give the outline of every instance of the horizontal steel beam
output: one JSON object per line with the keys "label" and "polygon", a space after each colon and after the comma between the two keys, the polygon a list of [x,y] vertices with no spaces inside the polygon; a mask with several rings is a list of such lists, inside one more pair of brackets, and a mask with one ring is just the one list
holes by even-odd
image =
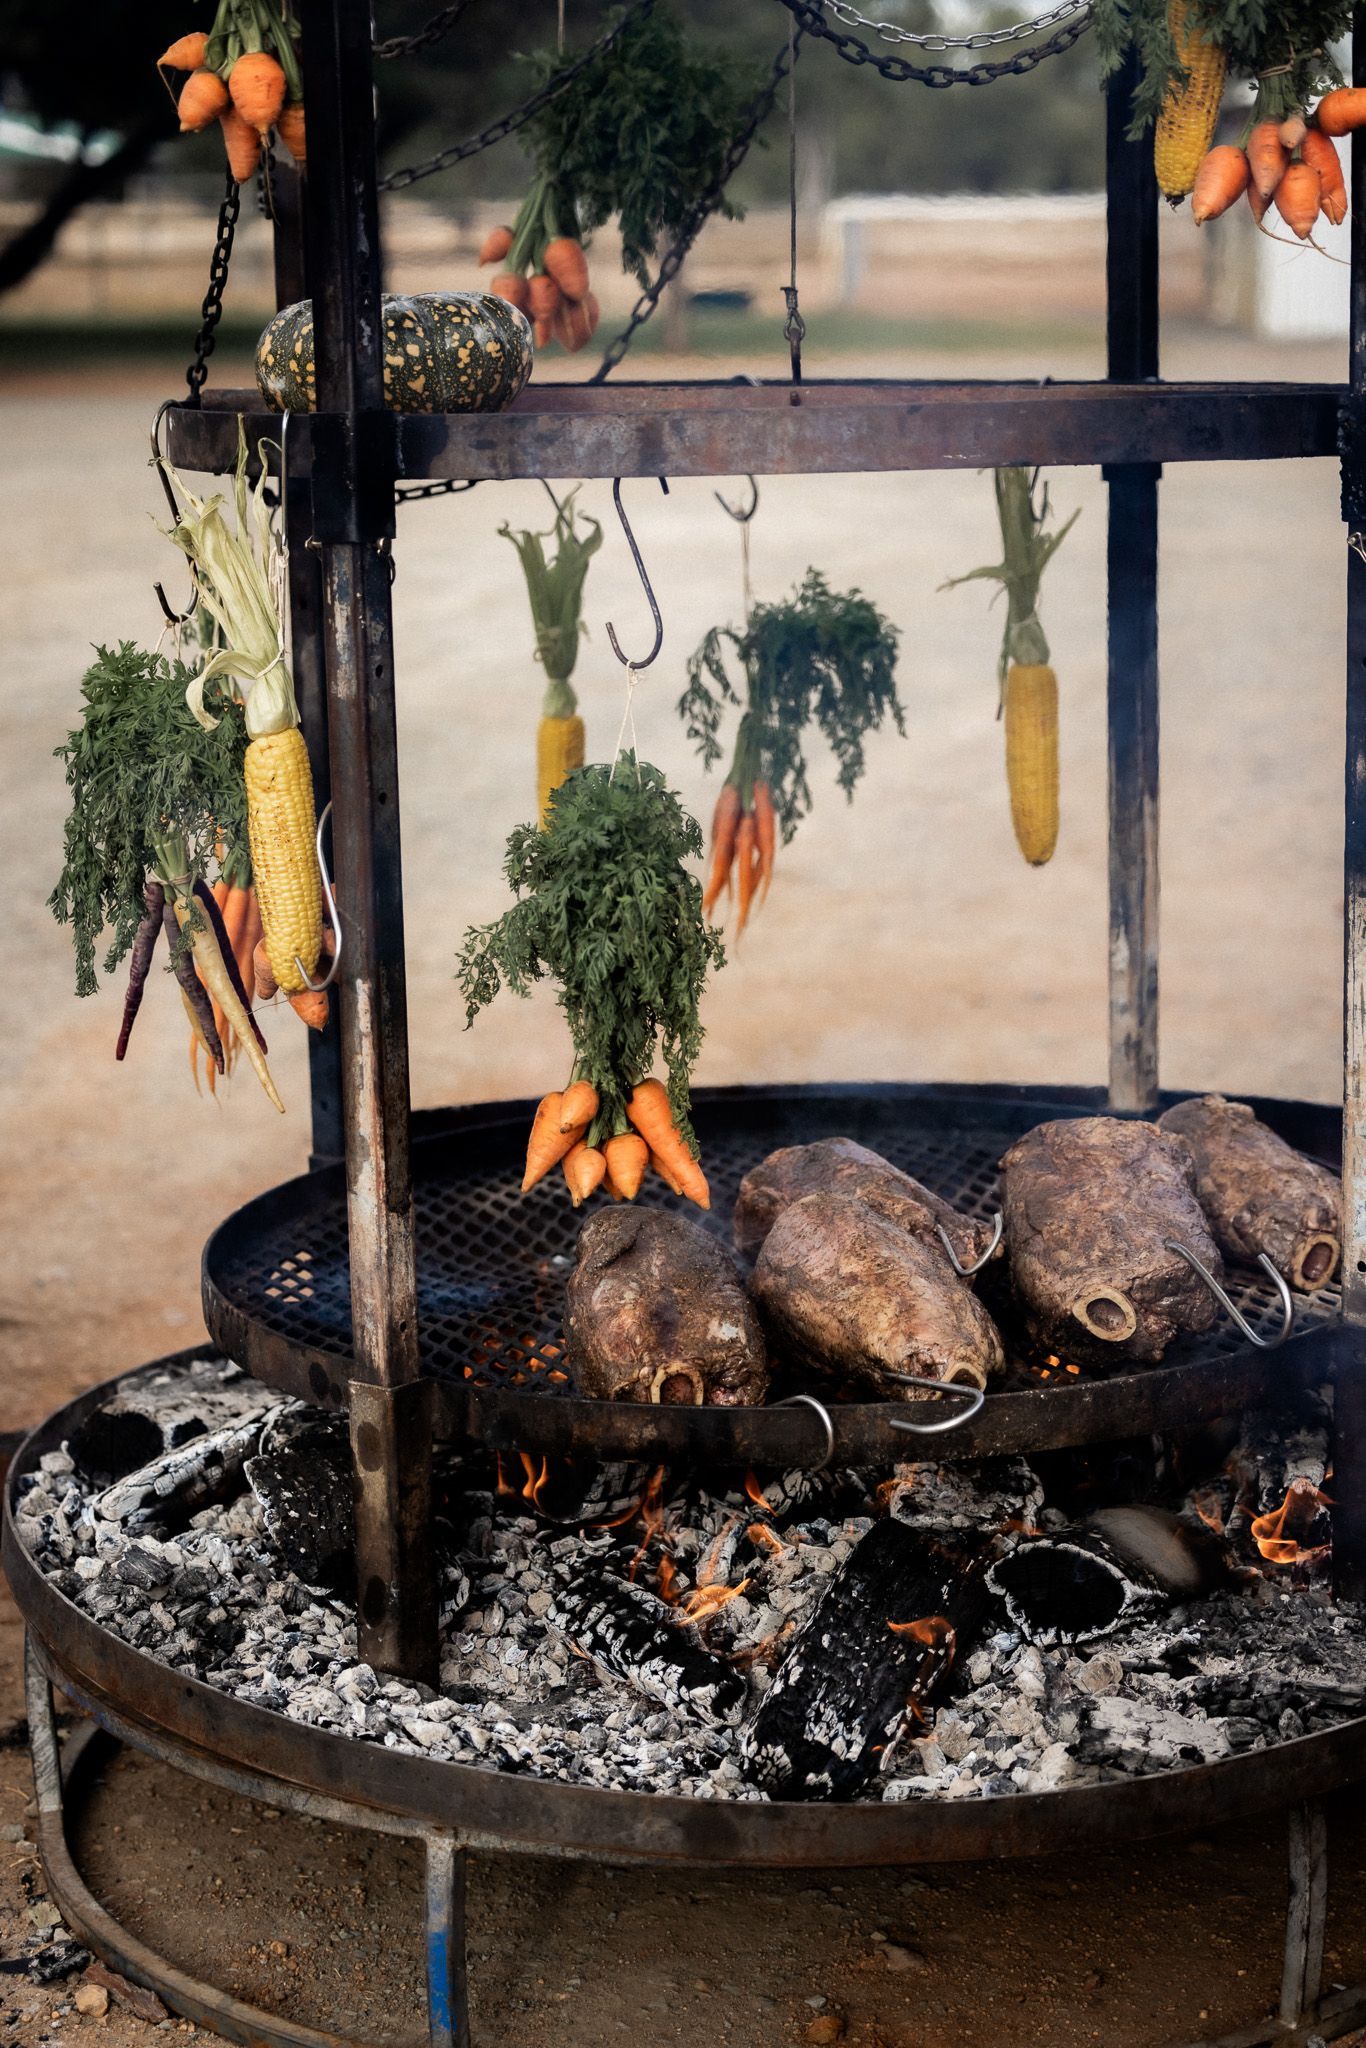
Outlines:
{"label": "horizontal steel beam", "polygon": [[[715,383],[532,386],[504,413],[402,416],[399,437],[399,475],[412,480],[885,472],[1015,464],[1056,466],[1310,457],[1335,455],[1341,386],[1298,384],[836,382],[755,386]],[[255,392],[208,393],[203,411],[176,407],[168,414],[169,456],[182,469],[226,472],[236,459],[236,412],[248,409],[248,438],[279,435],[279,416],[261,412]],[[307,445],[312,439],[300,418],[297,437]]]}

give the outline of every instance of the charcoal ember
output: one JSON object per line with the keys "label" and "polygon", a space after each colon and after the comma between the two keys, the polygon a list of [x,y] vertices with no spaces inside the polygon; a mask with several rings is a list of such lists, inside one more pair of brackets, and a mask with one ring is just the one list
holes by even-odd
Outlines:
{"label": "charcoal ember", "polygon": [[245,1460],[244,1475],[260,1509],[262,1528],[282,1562],[308,1585],[345,1593],[354,1586],[354,1489],[347,1424],[344,1417],[303,1415],[290,1418],[269,1433],[257,1454]]}
{"label": "charcoal ember", "polygon": [[964,1382],[981,1387],[1005,1364],[1000,1337],[985,1308],[954,1271],[940,1243],[907,1232],[856,1197],[837,1193],[806,1196],[781,1211],[763,1244],[754,1270],[753,1293],[776,1354],[845,1385],[890,1401],[917,1398],[902,1377]]}
{"label": "charcoal ember", "polygon": [[23,1976],[34,1984],[43,1985],[61,1982],[78,1972],[87,1969],[93,1959],[90,1952],[73,1938],[64,1937],[40,1945],[21,1954],[0,1959],[0,1975]]}
{"label": "charcoal ember", "polygon": [[168,1585],[174,1576],[174,1567],[144,1546],[134,1543],[128,1545],[115,1559],[112,1567],[114,1575],[125,1584],[143,1592],[149,1592]]}
{"label": "charcoal ember", "polygon": [[1191,1147],[1196,1167],[1196,1191],[1221,1251],[1232,1261],[1253,1265],[1265,1254],[1295,1288],[1310,1292],[1331,1282],[1341,1258],[1341,1182],[1335,1174],[1291,1147],[1245,1104],[1208,1094],[1176,1104],[1159,1118],[1159,1129],[1179,1134]]}
{"label": "charcoal ember", "polygon": [[864,1535],[799,1630],[740,1740],[741,1774],[776,1800],[854,1799],[892,1759],[909,1723],[941,1690],[959,1658],[965,1656],[988,1608],[983,1572],[990,1552],[982,1540],[947,1532],[933,1535],[885,1518]]}
{"label": "charcoal ember", "polygon": [[1106,1635],[1134,1618],[1134,1611],[1154,1607],[1168,1597],[1140,1563],[1122,1557],[1094,1531],[1078,1530],[1061,1535],[1022,1536],[987,1570],[987,1589],[1001,1602],[1010,1626],[1035,1645],[1052,1646],[1075,1643]]}
{"label": "charcoal ember", "polygon": [[579,1389],[591,1397],[610,1400],[728,1406],[762,1403],[768,1388],[769,1370],[762,1330],[731,1255],[713,1236],[684,1216],[622,1204],[594,1215],[580,1233],[576,1266],[568,1284],[565,1336]]}
{"label": "charcoal ember", "polygon": [[1030,1465],[1020,1457],[950,1463],[927,1460],[898,1462],[891,1482],[884,1482],[878,1492],[892,1518],[918,1528],[991,1528],[1014,1523],[1032,1523],[1043,1506],[1044,1493]]}
{"label": "charcoal ember", "polygon": [[992,1233],[988,1224],[960,1214],[948,1203],[875,1152],[846,1137],[834,1137],[806,1145],[790,1146],[773,1152],[742,1179],[734,1211],[733,1226],[737,1247],[746,1257],[755,1258],[781,1212],[807,1195],[837,1192],[863,1199],[888,1220],[911,1233],[938,1243],[935,1225],[944,1229],[962,1266],[975,1265],[985,1251]]}
{"label": "charcoal ember", "polygon": [[707,1650],[670,1607],[651,1593],[602,1569],[565,1568],[556,1571],[552,1604],[545,1625],[596,1666],[605,1677],[624,1681],[661,1704],[709,1724],[733,1724],[741,1718],[746,1698],[746,1682],[730,1663]]}
{"label": "charcoal ember", "polygon": [[241,1419],[206,1432],[164,1452],[134,1472],[117,1479],[96,1496],[92,1504],[94,1517],[130,1529],[144,1527],[182,1527],[206,1506],[231,1499],[242,1490],[244,1464],[259,1441],[266,1416],[277,1411],[278,1397],[272,1397],[271,1403]]}
{"label": "charcoal ember", "polygon": [[[1216,1761],[1232,1752],[1226,1721],[1132,1699],[1103,1696],[1084,1707],[1074,1752],[1079,1762],[1103,1765],[1127,1775],[1139,1776],[1189,1765]],[[1248,1746],[1261,1736],[1259,1729]]]}
{"label": "charcoal ember", "polygon": [[1148,1122],[1083,1116],[1040,1124],[1015,1143],[1002,1159],[1006,1243],[1012,1283],[1031,1335],[1049,1349],[1102,1362],[1158,1361],[1177,1335],[1211,1329],[1218,1310],[1203,1281],[1168,1242],[1183,1242],[1219,1279],[1224,1267],[1195,1192],[1194,1158],[1185,1140]]}
{"label": "charcoal ember", "polygon": [[67,1447],[76,1468],[87,1478],[119,1479],[137,1471],[196,1438],[263,1412],[278,1397],[246,1378],[235,1364],[197,1360],[182,1382],[170,1382],[164,1372],[139,1375],[96,1409],[73,1431]]}

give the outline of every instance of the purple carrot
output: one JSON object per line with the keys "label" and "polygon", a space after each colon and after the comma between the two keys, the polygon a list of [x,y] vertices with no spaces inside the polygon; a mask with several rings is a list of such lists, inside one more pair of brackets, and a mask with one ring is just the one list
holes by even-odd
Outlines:
{"label": "purple carrot", "polygon": [[116,1047],[116,1061],[124,1059],[134,1023],[141,1004],[158,934],[161,930],[166,896],[162,884],[149,878],[144,885],[144,914],[138,927],[131,953],[129,977],[121,1026]]}
{"label": "purple carrot", "polygon": [[202,1036],[219,1074],[225,1072],[225,1060],[221,1041],[214,1021],[211,1001],[195,970],[190,948],[180,946],[182,933],[170,901],[165,904],[164,920],[171,944],[173,971],[185,997],[191,1007]]}
{"label": "purple carrot", "polygon": [[204,911],[214,938],[222,955],[230,980],[246,1014],[254,1036],[263,1054],[268,1052],[267,1044],[256,1020],[242,980],[219,907],[205,882],[198,878],[194,884],[194,894]]}

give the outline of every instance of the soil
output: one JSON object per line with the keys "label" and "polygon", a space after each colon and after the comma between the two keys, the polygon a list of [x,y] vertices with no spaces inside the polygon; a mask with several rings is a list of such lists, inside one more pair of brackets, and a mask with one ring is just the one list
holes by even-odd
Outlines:
{"label": "soil", "polygon": [[[779,595],[812,563],[868,592],[901,626],[909,738],[879,740],[852,811],[818,763],[815,811],[781,858],[772,894],[710,1000],[702,1079],[929,1078],[1101,1081],[1105,1064],[1104,522],[1100,476],[1084,470],[1055,478],[1057,505],[1084,515],[1051,570],[1043,601],[1062,689],[1064,832],[1050,867],[1027,870],[1012,845],[994,711],[998,619],[978,586],[938,596],[939,582],[998,555],[990,488],[976,475],[764,480],[753,536],[756,593]],[[157,634],[151,579],[181,584],[151,521],[163,508],[143,460],[151,398],[171,385],[147,375],[18,379],[7,391],[0,827],[11,970],[0,984],[0,1431],[29,1424],[87,1384],[197,1338],[199,1248],[225,1211],[307,1163],[304,1033],[287,1014],[266,1026],[290,1116],[276,1117],[247,1076],[215,1103],[191,1092],[179,1006],[152,989],[126,1066],[111,1065],[119,992],[74,1003],[68,942],[43,907],[60,861],[64,792],[50,753],[70,723],[90,641]],[[846,1875],[658,1875],[481,1856],[471,1868],[471,1957],[479,2048],[595,2048],[623,2037],[671,2048],[765,2048],[842,2035],[854,2048],[1021,2048],[1037,2042],[1147,2048],[1250,2024],[1276,2001],[1284,1892],[1284,1827],[1276,1820],[1085,1862]],[[1334,1098],[1340,1059],[1343,547],[1333,464],[1169,466],[1163,486],[1163,1078],[1179,1087]],[[500,906],[500,844],[531,806],[530,729],[539,692],[515,558],[496,523],[544,525],[544,497],[527,483],[406,511],[396,597],[414,1091],[419,1104],[537,1093],[564,1064],[559,1015],[540,999],[464,1035],[450,976],[461,930]],[[142,1761],[120,1760],[92,1799],[79,1847],[98,1893],[173,1959],[267,2005],[383,2043],[419,2019],[419,1874],[411,1848],[265,1814]],[[738,544],[703,480],[631,506],[666,618],[666,654],[636,693],[640,742],[704,811],[711,801],[672,712],[688,650],[739,602]],[[602,621],[639,629],[642,601],[601,482],[582,501],[608,521],[579,675],[594,753],[611,747],[622,700]],[[75,2013],[72,1981],[46,1989],[0,1975],[0,2045],[86,2040],[134,2048],[151,2030],[116,2007],[101,2021]],[[28,1840],[26,1758],[0,1746],[0,1949],[10,1954],[44,1894]],[[1366,1852],[1361,1799],[1334,1801],[1330,1976],[1366,1975]],[[1340,351],[1175,335],[1167,345],[1169,375],[1310,377],[1340,375]],[[1095,374],[1053,358],[886,361],[858,374]],[[7,1596],[0,1614],[0,1731],[21,1715],[17,1618]],[[1293,573],[1277,575],[1270,536],[1294,536]]]}

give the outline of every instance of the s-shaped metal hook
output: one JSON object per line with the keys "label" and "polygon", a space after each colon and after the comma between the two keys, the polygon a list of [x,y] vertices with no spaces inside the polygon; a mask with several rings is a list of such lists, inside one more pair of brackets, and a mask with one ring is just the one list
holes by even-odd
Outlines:
{"label": "s-shaped metal hook", "polygon": [[[182,514],[164,466],[160,442],[161,425],[167,411],[176,403],[172,399],[162,403],[155,416],[151,431],[152,463],[166,498],[174,527],[180,525]],[[189,607],[182,613],[176,612],[171,606],[160,581],[154,582],[154,591],[167,623],[177,627],[186,624],[198,606],[200,594],[197,577],[191,564],[192,592]]]}
{"label": "s-shaped metal hook", "polygon": [[[607,623],[606,632],[614,654],[623,665],[637,672],[653,664],[661,649],[663,640],[662,616],[637,544],[622,503],[620,477],[613,479],[613,502],[639,576],[654,621],[654,640],[649,652],[640,659],[632,659],[624,653],[612,623]],[[668,494],[668,480],[661,475],[658,479],[663,493]]]}

